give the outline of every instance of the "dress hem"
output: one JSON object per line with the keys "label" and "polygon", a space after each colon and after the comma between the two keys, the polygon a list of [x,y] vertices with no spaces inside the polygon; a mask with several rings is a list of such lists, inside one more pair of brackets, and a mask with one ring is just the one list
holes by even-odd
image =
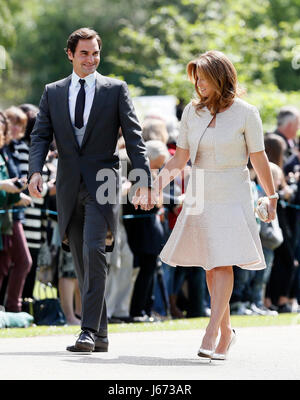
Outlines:
{"label": "dress hem", "polygon": [[[266,265],[260,260],[261,261],[250,263],[245,264],[237,263],[227,263],[229,267],[230,266],[237,266],[241,268],[241,269],[254,270],[261,270],[266,269]],[[224,267],[224,265],[206,266],[199,264],[192,264],[176,263],[169,261],[165,260],[164,258],[160,257],[161,261],[170,266],[175,267],[179,266],[182,267],[201,267],[205,270],[209,270],[220,267]]]}

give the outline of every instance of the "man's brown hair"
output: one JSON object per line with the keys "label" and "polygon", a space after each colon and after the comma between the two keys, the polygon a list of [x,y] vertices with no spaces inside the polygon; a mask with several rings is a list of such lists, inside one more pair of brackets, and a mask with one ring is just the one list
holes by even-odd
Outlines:
{"label": "man's brown hair", "polygon": [[73,55],[74,54],[76,50],[77,45],[80,39],[81,40],[88,40],[96,38],[97,41],[99,46],[99,50],[101,51],[102,45],[102,41],[99,35],[96,31],[92,29],[87,27],[83,27],[78,29],[72,33],[69,37],[67,41],[67,46],[65,49],[66,54],[69,48]]}

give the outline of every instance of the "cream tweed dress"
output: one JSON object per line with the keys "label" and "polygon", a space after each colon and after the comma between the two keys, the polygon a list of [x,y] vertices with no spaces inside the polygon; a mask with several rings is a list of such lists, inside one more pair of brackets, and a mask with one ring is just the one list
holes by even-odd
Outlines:
{"label": "cream tweed dress", "polygon": [[161,260],[170,266],[200,266],[207,270],[217,267],[235,265],[245,269],[258,270],[266,268],[263,252],[259,235],[259,229],[255,218],[249,171],[247,167],[249,153],[258,152],[264,150],[264,139],[261,119],[257,108],[236,97],[231,107],[223,112],[217,114],[215,128],[208,127],[212,117],[207,107],[198,114],[191,102],[186,106],[183,112],[177,146],[184,149],[189,149],[192,167],[183,207],[172,232],[160,255]]}

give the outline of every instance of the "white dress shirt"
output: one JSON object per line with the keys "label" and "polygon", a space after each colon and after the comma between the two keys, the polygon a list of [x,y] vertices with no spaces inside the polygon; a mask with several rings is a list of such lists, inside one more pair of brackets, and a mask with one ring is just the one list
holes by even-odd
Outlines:
{"label": "white dress shirt", "polygon": [[71,83],[69,89],[69,106],[71,121],[74,128],[75,124],[75,108],[77,96],[81,86],[79,82],[80,79],[84,79],[86,81],[85,86],[85,90],[86,96],[85,100],[84,119],[84,127],[86,127],[90,113],[94,97],[95,92],[96,80],[96,72],[89,75],[84,78],[80,78],[73,70]]}

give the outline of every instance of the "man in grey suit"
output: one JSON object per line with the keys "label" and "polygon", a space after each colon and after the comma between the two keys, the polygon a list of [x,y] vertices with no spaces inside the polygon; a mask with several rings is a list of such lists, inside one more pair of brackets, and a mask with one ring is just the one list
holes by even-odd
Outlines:
{"label": "man in grey suit", "polygon": [[[145,147],[141,135],[141,130],[125,82],[103,76],[95,71],[100,63],[101,39],[97,33],[89,28],[81,28],[72,33],[68,39],[66,52],[73,65],[73,73],[65,79],[46,85],[40,104],[40,110],[31,137],[28,180],[30,194],[34,197],[41,197],[42,181],[41,172],[54,133],[58,152],[57,184],[57,198],[58,220],[61,238],[65,248],[70,248],[74,261],[82,298],[82,313],[81,334],[74,345],[66,348],[70,351],[108,351],[106,306],[104,296],[107,268],[105,252],[112,251],[113,245],[107,248],[106,243],[107,232],[111,232],[113,238],[117,228],[118,214],[119,162],[117,144],[120,127],[125,140],[126,149],[134,169],[142,171],[145,179],[137,184],[133,204],[145,210],[153,207],[151,200],[151,175]],[[104,185],[110,193],[107,198],[103,189]]]}

